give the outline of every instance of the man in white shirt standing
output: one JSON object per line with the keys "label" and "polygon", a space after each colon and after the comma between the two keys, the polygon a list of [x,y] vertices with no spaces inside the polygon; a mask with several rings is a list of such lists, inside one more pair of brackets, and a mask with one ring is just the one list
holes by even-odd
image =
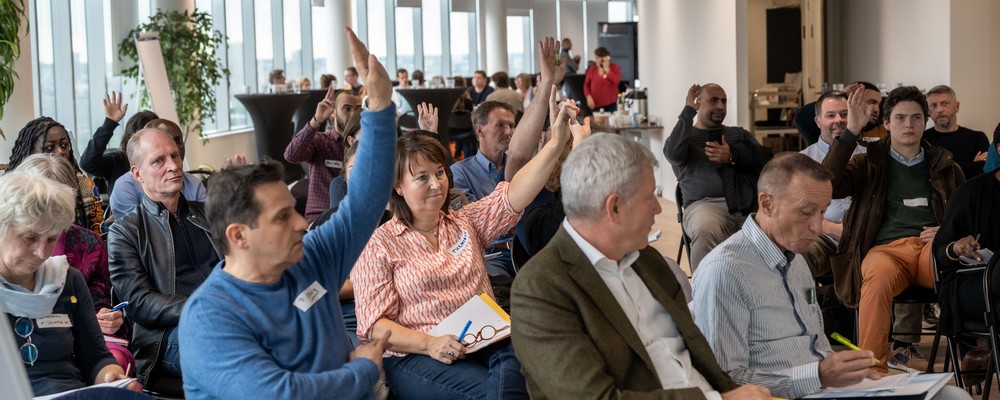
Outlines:
{"label": "man in white shirt standing", "polygon": [[550,243],[521,269],[512,288],[512,341],[533,399],[570,399],[632,395],[668,399],[771,399],[768,389],[753,385],[738,386],[717,364],[706,341],[693,322],[686,305],[685,295],[662,255],[648,246],[647,238],[655,217],[661,210],[655,191],[653,168],[657,164],[652,153],[642,145],[613,134],[595,134],[571,152],[561,170],[562,199],[567,218]]}

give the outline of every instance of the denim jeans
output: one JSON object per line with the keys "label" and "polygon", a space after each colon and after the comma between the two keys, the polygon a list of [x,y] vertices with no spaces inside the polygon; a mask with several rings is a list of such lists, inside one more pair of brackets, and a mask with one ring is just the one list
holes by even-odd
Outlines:
{"label": "denim jeans", "polygon": [[391,357],[384,359],[386,378],[393,393],[399,400],[424,399],[481,399],[492,400],[528,398],[524,377],[520,372],[521,366],[515,355],[509,340],[504,340],[458,360],[449,366],[428,356],[412,354],[402,357]]}
{"label": "denim jeans", "polygon": [[512,259],[511,251],[505,249],[496,251],[500,255],[495,257],[484,260],[484,266],[489,276],[505,275],[512,278],[516,276],[516,271]]}
{"label": "denim jeans", "polygon": [[357,323],[355,302],[352,298],[348,300],[341,300],[341,309],[347,335],[351,342],[354,348],[357,348],[360,344],[357,334]]}
{"label": "denim jeans", "polygon": [[166,375],[176,378],[182,378],[179,350],[178,334],[178,330],[176,327],[170,329],[166,335],[164,355],[161,361],[161,364]]}

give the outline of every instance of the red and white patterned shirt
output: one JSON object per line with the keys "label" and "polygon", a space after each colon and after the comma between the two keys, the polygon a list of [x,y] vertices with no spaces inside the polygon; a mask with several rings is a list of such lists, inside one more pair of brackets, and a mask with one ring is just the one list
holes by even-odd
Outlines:
{"label": "red and white patterned shirt", "polygon": [[[484,264],[483,255],[484,246],[508,231],[517,223],[522,214],[512,209],[507,197],[507,182],[501,182],[491,194],[458,210],[442,213],[438,228],[439,250],[434,251],[427,239],[420,233],[408,227],[395,217],[376,230],[355,265],[350,277],[354,289],[359,337],[362,342],[370,341],[374,323],[382,318],[387,318],[407,328],[423,332],[429,331],[472,297],[484,293],[493,294]],[[387,352],[387,356],[404,354]]]}

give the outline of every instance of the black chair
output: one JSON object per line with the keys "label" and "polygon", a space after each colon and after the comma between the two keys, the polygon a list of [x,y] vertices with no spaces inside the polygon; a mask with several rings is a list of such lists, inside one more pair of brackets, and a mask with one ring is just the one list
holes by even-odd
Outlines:
{"label": "black chair", "polygon": [[471,118],[471,112],[462,110],[463,111],[454,111],[449,121],[449,136],[451,140],[455,145],[455,151],[453,156],[456,160],[473,156],[477,153],[478,142],[473,128],[473,124]]}
{"label": "black chair", "polygon": [[[967,380],[970,375],[980,373],[976,371],[962,371],[958,346],[958,341],[961,337],[988,338],[992,349],[996,349],[998,342],[997,336],[1000,332],[1000,328],[996,326],[1000,320],[997,316],[997,311],[993,300],[996,295],[995,281],[1000,278],[1000,257],[993,257],[987,266],[961,269],[954,273],[959,274],[983,274],[983,290],[986,301],[984,314],[982,319],[962,320],[962,328],[960,332],[947,336],[948,343],[947,356],[951,364],[955,366],[954,370],[956,386],[969,390],[971,386]],[[976,387],[978,392],[983,394],[983,400],[988,399],[994,374],[1000,375],[1000,365],[996,351],[991,351],[991,358],[986,370],[985,383],[984,387]],[[949,312],[946,308],[942,306],[942,312]]]}
{"label": "black chair", "polygon": [[683,220],[683,211],[684,213],[682,192],[679,183],[675,189],[675,197],[677,212],[677,220],[681,228],[681,235],[680,242],[676,259],[679,264],[681,258],[684,253],[685,249],[687,250],[689,266],[691,266],[691,239],[684,229]]}
{"label": "black chair", "polygon": [[397,135],[401,136],[414,130],[419,129],[419,126],[417,116],[411,111],[399,116],[397,120]]}

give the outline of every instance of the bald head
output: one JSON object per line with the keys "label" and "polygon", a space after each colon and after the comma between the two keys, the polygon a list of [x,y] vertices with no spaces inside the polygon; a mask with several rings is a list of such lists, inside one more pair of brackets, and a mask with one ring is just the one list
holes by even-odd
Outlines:
{"label": "bald head", "polygon": [[727,96],[725,91],[720,85],[713,83],[704,84],[698,96],[698,116],[697,127],[704,129],[713,129],[720,128],[727,114]]}

